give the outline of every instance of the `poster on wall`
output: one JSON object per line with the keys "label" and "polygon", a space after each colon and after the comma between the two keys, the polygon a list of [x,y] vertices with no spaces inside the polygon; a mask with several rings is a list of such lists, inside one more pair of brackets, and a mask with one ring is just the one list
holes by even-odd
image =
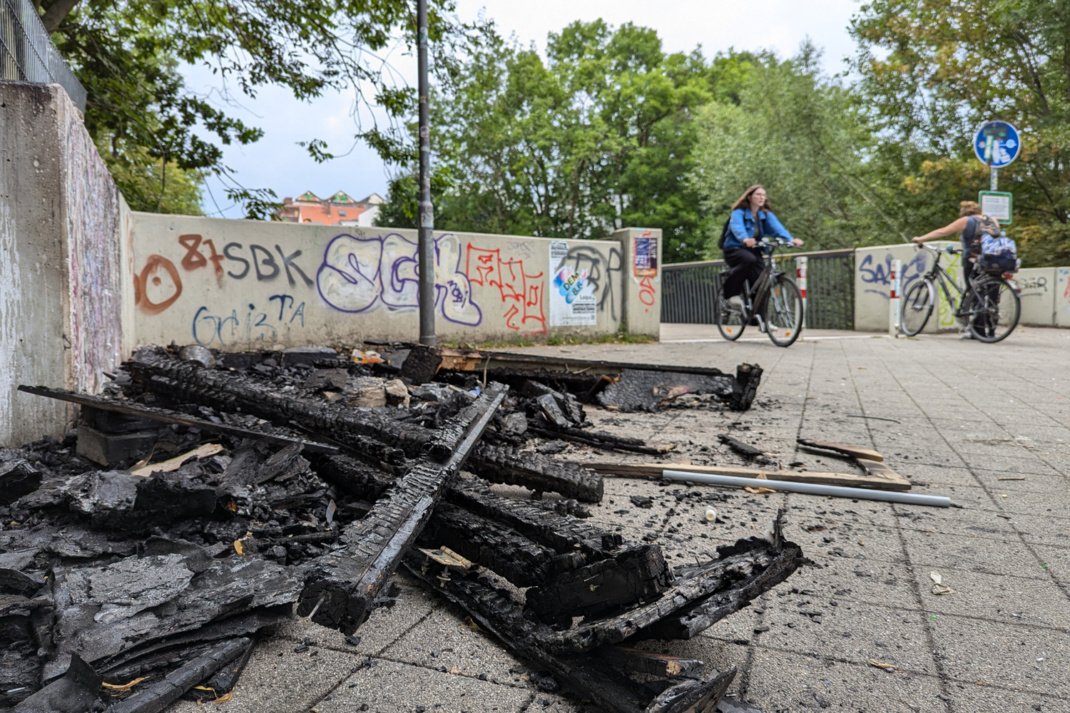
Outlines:
{"label": "poster on wall", "polygon": [[657,237],[646,235],[633,237],[633,276],[638,277],[656,277],[658,273],[658,266],[657,262],[658,252]]}
{"label": "poster on wall", "polygon": [[550,303],[550,326],[582,326],[595,325],[597,321],[597,306],[593,286],[590,281],[588,271],[568,264],[568,244],[563,241],[551,241],[550,246],[551,285],[549,289]]}

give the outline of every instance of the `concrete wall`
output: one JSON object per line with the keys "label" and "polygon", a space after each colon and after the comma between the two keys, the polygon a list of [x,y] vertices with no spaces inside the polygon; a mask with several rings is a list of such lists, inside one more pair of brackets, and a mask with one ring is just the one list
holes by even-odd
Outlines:
{"label": "concrete wall", "polygon": [[1054,269],[1056,270],[1056,285],[1054,299],[1055,305],[1055,326],[1062,327],[1070,327],[1070,267],[1059,267]]}
{"label": "concrete wall", "polygon": [[1020,297],[1021,311],[1020,324],[1034,326],[1052,326],[1055,322],[1056,268],[1031,268],[1021,270],[1014,276],[1013,281],[1020,289]]}
{"label": "concrete wall", "polygon": [[[917,250],[913,245],[899,245],[857,249],[855,253],[855,306],[854,329],[860,331],[887,331],[889,314],[890,274],[892,260],[899,259],[902,264],[902,294],[931,268],[934,257],[932,251]],[[940,329],[950,329],[955,327],[955,320],[942,292],[939,296],[938,312],[926,325],[925,332],[934,332]],[[942,253],[941,263],[961,285],[961,255]],[[957,246],[957,241],[932,241],[926,244],[940,251],[948,245]]]}
{"label": "concrete wall", "polygon": [[[133,213],[126,238],[133,249],[136,343],[194,343],[226,350],[315,344],[349,345],[366,340],[419,340],[417,231],[353,226],[322,226],[213,219]],[[571,241],[436,231],[436,332],[440,341],[486,341],[571,333],[594,335],[616,333],[624,314],[622,245],[614,241]]]}
{"label": "concrete wall", "polygon": [[83,125],[80,113],[59,86],[0,82],[0,253],[5,257],[0,262],[0,444],[15,445],[47,435],[62,436],[72,411],[62,403],[17,392],[19,383],[97,392],[105,380],[103,373],[116,368],[124,352],[122,295],[124,254],[119,239],[121,199]]}
{"label": "concrete wall", "polygon": [[628,333],[650,336],[657,339],[660,335],[662,252],[662,231],[658,229],[630,228],[614,232],[612,238],[619,243],[623,260],[624,322]]}

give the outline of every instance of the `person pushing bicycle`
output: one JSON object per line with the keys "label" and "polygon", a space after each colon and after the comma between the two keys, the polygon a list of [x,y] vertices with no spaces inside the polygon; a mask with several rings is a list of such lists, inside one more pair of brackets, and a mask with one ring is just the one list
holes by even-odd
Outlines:
{"label": "person pushing bicycle", "polygon": [[722,246],[724,259],[729,268],[724,274],[722,287],[725,297],[729,299],[740,294],[746,280],[752,285],[756,284],[764,268],[761,250],[757,244],[764,238],[773,238],[781,242],[799,247],[804,242],[792,236],[773,214],[765,188],[760,185],[751,185],[732,206],[731,215],[722,235]]}
{"label": "person pushing bicycle", "polygon": [[[997,236],[1003,233],[996,220],[983,214],[980,206],[976,201],[960,201],[960,217],[948,225],[912,239],[919,246],[926,241],[946,238],[959,233],[962,246],[962,260],[964,285],[969,289],[980,249],[980,240],[983,234]],[[967,330],[963,334],[963,338],[973,338],[971,332]],[[991,326],[986,324],[985,331],[991,331]]]}

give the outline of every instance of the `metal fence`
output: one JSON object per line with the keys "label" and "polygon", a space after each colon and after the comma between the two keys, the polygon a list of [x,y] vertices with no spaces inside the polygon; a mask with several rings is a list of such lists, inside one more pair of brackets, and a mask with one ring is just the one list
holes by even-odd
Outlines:
{"label": "metal fence", "polygon": [[[814,329],[854,329],[854,250],[808,253],[797,253],[808,257],[808,273],[806,327]],[[663,266],[661,322],[711,324],[715,323],[713,308],[714,285],[725,265],[722,260]],[[780,268],[793,275],[795,254],[777,257]]]}
{"label": "metal fence", "polygon": [[40,83],[57,83],[63,86],[71,100],[84,112],[86,103],[86,91],[66,64],[52,42],[31,0],[0,0],[0,80],[7,80]]}

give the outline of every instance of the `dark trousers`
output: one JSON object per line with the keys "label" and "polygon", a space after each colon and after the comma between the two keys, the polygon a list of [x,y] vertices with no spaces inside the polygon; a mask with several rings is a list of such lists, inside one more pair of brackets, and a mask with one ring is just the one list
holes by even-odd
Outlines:
{"label": "dark trousers", "polygon": [[749,281],[751,286],[755,285],[764,268],[761,250],[748,248],[738,248],[724,251],[724,259],[729,268],[724,274],[722,283],[725,298],[742,293],[745,280]]}

